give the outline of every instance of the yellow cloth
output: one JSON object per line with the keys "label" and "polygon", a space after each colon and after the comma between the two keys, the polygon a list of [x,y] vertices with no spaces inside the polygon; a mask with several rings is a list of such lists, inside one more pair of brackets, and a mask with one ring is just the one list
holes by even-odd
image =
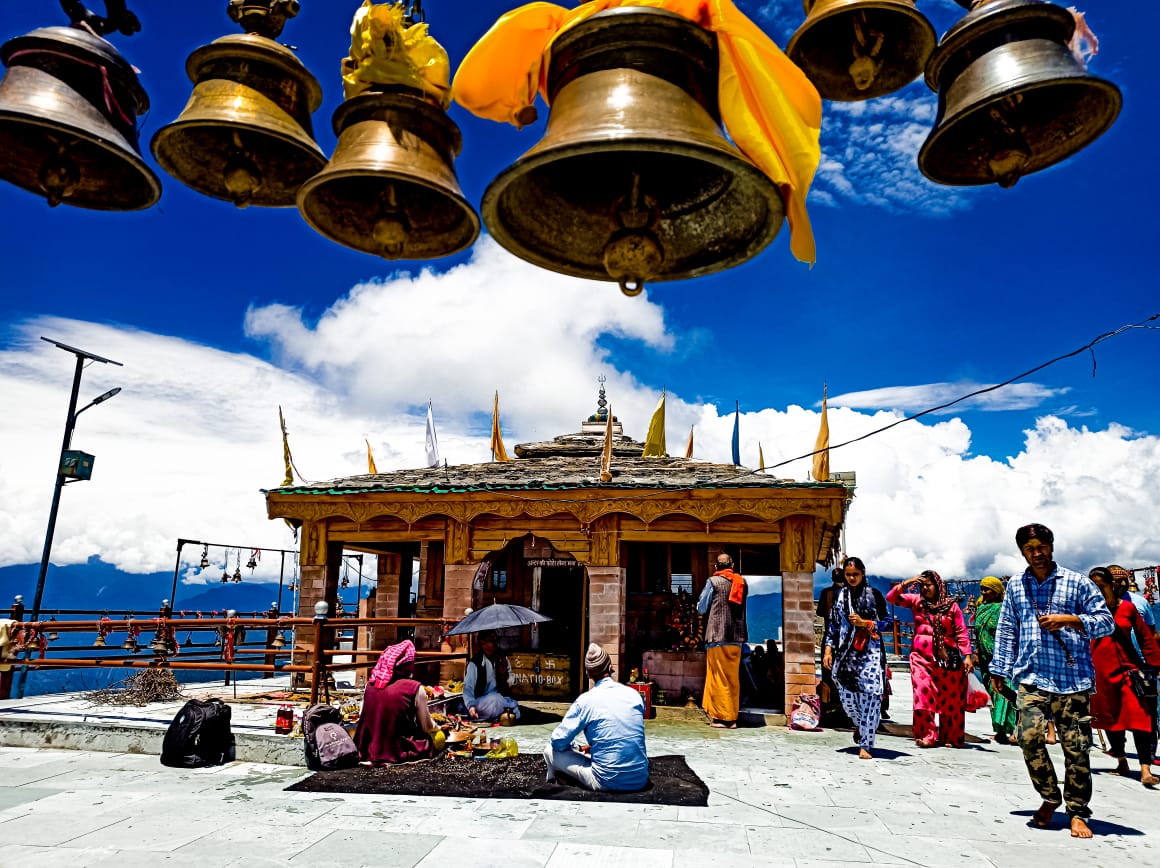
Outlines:
{"label": "yellow cloth", "polygon": [[665,432],[665,403],[666,395],[663,391],[660,400],[651,418],[643,450],[642,457],[668,458]]}
{"label": "yellow cloth", "polygon": [[445,49],[428,34],[428,24],[420,23],[405,26],[403,4],[375,4],[366,0],[356,13],[351,28],[352,40],[350,54],[342,63],[344,98],[348,99],[364,92],[377,85],[402,85],[420,90],[433,102],[446,110],[450,104],[450,65]]}
{"label": "yellow cloth", "polygon": [[722,721],[736,721],[739,715],[740,699],[740,683],[739,670],[741,658],[741,646],[716,646],[706,649],[706,677],[702,707],[711,718]]}
{"label": "yellow cloth", "polygon": [[990,589],[995,593],[1000,601],[1005,597],[1005,587],[1003,583],[999,578],[992,576],[987,576],[980,581],[981,589]]}
{"label": "yellow cloth", "polygon": [[570,11],[553,3],[533,2],[508,12],[475,44],[459,67],[452,86],[453,97],[462,107],[483,118],[520,125],[521,114],[534,103],[537,91],[547,100],[547,74],[552,41],[562,32],[601,11],[619,6],[649,6],[674,12],[717,34],[720,58],[718,96],[723,124],[737,147],[777,185],[785,201],[793,256],[812,265],[816,258],[814,239],[806,207],[807,193],[820,159],[821,100],[815,87],[769,37],[728,0],[592,0]]}

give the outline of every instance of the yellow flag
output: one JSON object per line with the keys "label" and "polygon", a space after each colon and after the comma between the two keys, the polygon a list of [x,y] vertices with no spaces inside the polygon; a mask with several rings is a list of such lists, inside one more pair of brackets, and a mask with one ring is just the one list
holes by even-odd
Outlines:
{"label": "yellow flag", "polygon": [[367,448],[368,474],[377,474],[378,472],[373,456],[372,450],[368,440],[366,440]]}
{"label": "yellow flag", "polygon": [[815,445],[815,454],[813,458],[813,477],[815,481],[829,481],[829,432],[827,408],[827,392],[826,387],[824,383],[823,398],[823,404],[821,412],[820,426]]}
{"label": "yellow flag", "polygon": [[694,441],[694,426],[690,426],[690,431],[686,449],[685,457],[690,459],[693,457]]}
{"label": "yellow flag", "polygon": [[507,461],[511,460],[507,454],[506,450],[503,443],[498,410],[498,391],[496,391],[494,400],[491,439],[490,447],[493,461]]}
{"label": "yellow flag", "polygon": [[285,477],[281,485],[284,486],[292,485],[294,481],[293,464],[290,449],[288,442],[288,434],[281,407],[279,406],[279,420],[283,443],[283,447],[285,471]]}
{"label": "yellow flag", "polygon": [[759,441],[759,472],[764,472],[765,468],[762,446]]}
{"label": "yellow flag", "polygon": [[612,480],[611,466],[613,447],[613,414],[611,404],[607,409],[607,415],[605,435],[601,462],[600,481],[606,483]]}
{"label": "yellow flag", "polygon": [[667,458],[667,453],[665,430],[665,400],[666,396],[664,390],[650,422],[643,451],[642,457],[650,457]]}

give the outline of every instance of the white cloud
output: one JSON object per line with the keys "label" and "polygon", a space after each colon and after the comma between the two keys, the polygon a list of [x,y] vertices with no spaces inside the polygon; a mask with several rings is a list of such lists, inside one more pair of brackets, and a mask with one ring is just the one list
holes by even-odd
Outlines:
{"label": "white cloud", "polygon": [[[830,405],[858,409],[888,409],[913,412],[948,403],[980,389],[995,385],[962,381],[953,383],[946,382],[909,386],[898,386],[843,393],[829,398]],[[969,399],[935,414],[944,415],[971,410],[995,411],[1022,410],[1038,407],[1050,399],[1066,394],[1070,388],[1052,388],[1034,383],[1016,383]],[[1055,411],[1062,415],[1071,415],[1065,408]]]}
{"label": "white cloud", "polygon": [[[689,336],[670,332],[661,308],[646,297],[625,300],[613,287],[560,277],[525,265],[485,242],[468,263],[445,274],[424,273],[358,286],[311,324],[288,307],[256,307],[247,318],[248,333],[273,347],[278,364],[169,337],[110,325],[47,317],[14,325],[15,337],[0,354],[0,390],[12,411],[0,416],[0,566],[39,560],[74,358],[36,339],[43,334],[123,362],[125,367],[91,365],[84,374],[81,401],[120,384],[121,395],[82,414],[72,445],[97,455],[93,481],[66,486],[52,555],[55,563],[80,563],[95,554],[129,572],[168,570],[177,537],[292,549],[286,526],[267,520],[259,489],[279,485],[283,475],[276,407],[284,406],[298,468],[313,480],[365,473],[364,435],[370,438],[380,470],[423,465],[425,401],[434,399],[442,453],[454,464],[486,460],[491,394],[499,387],[507,445],[573,431],[594,407],[597,374],[606,373],[610,400],[630,435],[642,439],[658,394],[631,370],[616,367],[601,340],[615,334],[641,355],[675,353]],[[1061,562],[1077,568],[1112,561],[1138,566],[1160,562],[1160,535],[1153,520],[1160,504],[1160,439],[1113,424],[1103,431],[1071,426],[1057,416],[1044,416],[1026,434],[1023,449],[1005,461],[971,455],[971,430],[961,418],[909,423],[832,453],[831,469],[857,471],[858,486],[847,526],[847,544],[876,574],[903,575],[928,566],[951,578],[1012,571],[1020,566],[1011,535],[1018,525],[1038,519],[1055,529]],[[755,467],[759,442],[772,475],[805,480],[810,461],[771,466],[811,450],[818,428],[818,409],[792,406],[747,411],[741,418],[742,463]],[[936,384],[834,397],[830,412],[831,442],[849,440],[902,417],[899,410],[966,387],[962,384]],[[733,410],[669,394],[667,419],[670,451],[681,454],[690,425],[696,425],[696,456],[729,462]],[[1010,406],[1026,407],[1060,394],[1033,383],[1011,391]]]}

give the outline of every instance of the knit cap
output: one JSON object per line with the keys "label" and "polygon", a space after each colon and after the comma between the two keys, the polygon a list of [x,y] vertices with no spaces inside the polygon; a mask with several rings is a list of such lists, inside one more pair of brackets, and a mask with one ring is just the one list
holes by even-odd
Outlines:
{"label": "knit cap", "polygon": [[595,643],[591,643],[587,650],[585,658],[585,670],[589,677],[595,679],[601,677],[607,672],[610,667],[610,658],[606,651],[599,645]]}

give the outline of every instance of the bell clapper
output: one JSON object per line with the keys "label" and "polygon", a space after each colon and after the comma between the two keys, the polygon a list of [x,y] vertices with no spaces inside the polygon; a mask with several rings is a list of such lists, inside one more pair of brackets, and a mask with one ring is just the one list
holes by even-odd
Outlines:
{"label": "bell clapper", "polygon": [[1023,100],[1022,94],[1012,94],[996,105],[990,108],[990,117],[1002,131],[1002,145],[994,148],[988,162],[988,169],[998,185],[1006,189],[1015,185],[1024,172],[1031,157],[1030,149],[1024,136],[1010,122],[1004,110],[1013,112]]}
{"label": "bell clapper", "polygon": [[380,217],[375,221],[372,231],[375,242],[380,246],[382,257],[389,259],[399,259],[404,253],[410,230],[410,222],[403,207],[398,204],[395,183],[388,183],[380,195]]}
{"label": "bell clapper", "polygon": [[867,24],[864,12],[860,12],[852,18],[855,38],[852,48],[854,59],[849,68],[849,72],[852,82],[859,91],[867,90],[874,82],[882,66],[882,61],[879,57],[885,38],[883,33],[870,29]]}
{"label": "bell clapper", "polygon": [[246,208],[263,184],[262,173],[250,156],[237,131],[233,131],[232,138],[233,148],[229,159],[222,170],[225,187],[235,205],[240,208]]}
{"label": "bell clapper", "polygon": [[39,185],[50,207],[56,207],[72,194],[80,181],[80,170],[76,163],[68,156],[66,145],[58,144],[56,153],[46,158],[40,168],[38,179]]}
{"label": "bell clapper", "polygon": [[612,207],[612,221],[615,228],[604,248],[603,261],[608,275],[618,283],[622,292],[631,298],[643,292],[645,281],[658,273],[664,262],[664,250],[654,231],[660,217],[655,198],[641,193],[639,173],[633,173],[632,186],[630,194],[615,201]]}

